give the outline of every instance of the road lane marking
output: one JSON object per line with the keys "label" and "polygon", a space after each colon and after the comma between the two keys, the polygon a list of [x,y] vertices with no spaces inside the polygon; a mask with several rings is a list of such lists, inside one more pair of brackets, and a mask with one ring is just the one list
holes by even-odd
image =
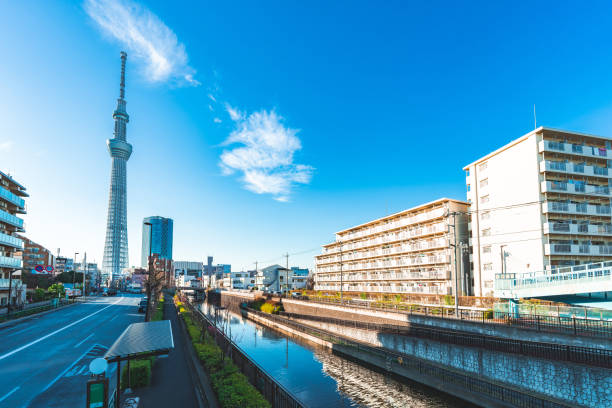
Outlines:
{"label": "road lane marking", "polygon": [[112,321],[120,315],[115,315],[114,317],[109,320],[109,322]]}
{"label": "road lane marking", "polygon": [[73,362],[63,371],[44,388],[39,394],[44,392],[48,389],[56,382],[62,377],[70,370],[72,369],[74,365],[89,353],[90,351],[95,345],[91,345],[93,346],[91,348],[87,350]]}
{"label": "road lane marking", "polygon": [[15,392],[21,387],[18,386],[16,387],[1,398],[0,397],[0,402],[4,401],[7,398]]}
{"label": "road lane marking", "polygon": [[115,302],[97,311],[74,322],[44,336],[27,344],[20,347],[1,356],[0,355],[0,360],[2,360],[37,343],[46,339],[58,333],[79,323],[95,315],[120,302],[121,298]]}
{"label": "road lane marking", "polygon": [[95,334],[93,333],[90,334],[90,335],[85,338],[73,347],[76,348],[78,347],[87,340]]}

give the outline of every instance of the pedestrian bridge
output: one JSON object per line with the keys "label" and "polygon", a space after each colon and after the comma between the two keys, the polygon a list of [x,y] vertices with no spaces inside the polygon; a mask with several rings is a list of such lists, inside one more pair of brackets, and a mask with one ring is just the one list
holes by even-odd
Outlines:
{"label": "pedestrian bridge", "polygon": [[544,271],[523,273],[496,274],[495,285],[495,297],[510,299],[565,295],[604,292],[612,292],[612,261],[567,267]]}

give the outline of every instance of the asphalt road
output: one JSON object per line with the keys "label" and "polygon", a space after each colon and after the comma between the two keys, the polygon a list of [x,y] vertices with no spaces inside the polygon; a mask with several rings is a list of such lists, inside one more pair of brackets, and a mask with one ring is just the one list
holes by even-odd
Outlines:
{"label": "asphalt road", "polygon": [[[0,407],[85,407],[85,397],[89,363],[94,358],[102,356],[129,324],[144,321],[144,315],[138,312],[138,303],[141,297],[136,295],[125,295],[116,297],[100,298],[12,324],[0,328]],[[110,375],[114,374],[115,364],[110,367]]]}

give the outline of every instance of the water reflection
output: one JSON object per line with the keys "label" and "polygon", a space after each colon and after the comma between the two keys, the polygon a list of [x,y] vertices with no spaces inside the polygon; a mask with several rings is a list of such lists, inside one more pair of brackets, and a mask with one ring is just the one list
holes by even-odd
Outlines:
{"label": "water reflection", "polygon": [[204,303],[201,307],[202,312],[218,322],[218,326],[254,360],[309,407],[417,407],[440,408],[464,406],[459,404],[457,400],[420,385],[401,381],[333,354],[326,348],[314,345],[295,338],[288,338],[275,331],[259,325],[227,309],[215,310],[214,306]]}

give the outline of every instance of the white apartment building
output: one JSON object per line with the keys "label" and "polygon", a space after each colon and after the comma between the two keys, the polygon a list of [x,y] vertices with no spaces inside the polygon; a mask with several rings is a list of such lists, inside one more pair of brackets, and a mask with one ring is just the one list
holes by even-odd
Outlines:
{"label": "white apartment building", "polygon": [[[339,292],[342,280],[342,290],[347,293],[420,294],[441,295],[454,294],[456,276],[460,295],[470,295],[472,283],[467,260],[467,217],[468,203],[450,199],[444,198],[337,232],[335,242],[323,246],[322,254],[315,257],[315,290]],[[464,254],[462,268],[461,259],[462,246]]]}
{"label": "white apartment building", "polygon": [[612,149],[610,138],[540,127],[466,166],[467,199],[470,204],[470,242],[475,296],[493,296],[495,273],[521,273],[548,270],[554,271],[555,267],[597,262],[612,259],[612,228],[610,214],[610,192]]}

